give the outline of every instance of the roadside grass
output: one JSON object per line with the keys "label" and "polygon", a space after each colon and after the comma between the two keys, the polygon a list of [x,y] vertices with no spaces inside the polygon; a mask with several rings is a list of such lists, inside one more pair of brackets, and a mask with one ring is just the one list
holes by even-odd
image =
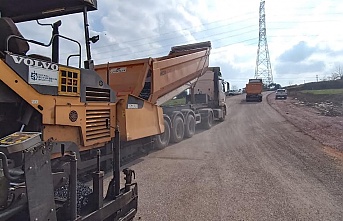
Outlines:
{"label": "roadside grass", "polygon": [[186,98],[183,98],[179,99],[173,99],[168,101],[163,104],[163,106],[171,106],[178,105],[182,105],[186,104]]}
{"label": "roadside grass", "polygon": [[304,93],[305,93],[317,95],[328,95],[339,94],[343,94],[343,89],[326,89],[322,90],[303,90],[299,92]]}

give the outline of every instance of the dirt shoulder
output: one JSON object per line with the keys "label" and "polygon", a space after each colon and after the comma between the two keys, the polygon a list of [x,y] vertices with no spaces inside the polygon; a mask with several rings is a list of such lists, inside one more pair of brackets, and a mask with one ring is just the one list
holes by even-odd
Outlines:
{"label": "dirt shoulder", "polygon": [[[319,107],[312,105],[312,102],[307,102],[309,101],[301,97],[290,96],[287,100],[275,100],[275,93],[271,93],[267,95],[267,100],[270,105],[282,115],[290,122],[305,133],[310,136],[317,140],[326,146],[325,151],[336,156],[340,155],[343,158],[343,136],[343,116],[339,114],[327,114],[327,109],[323,110],[319,108],[324,107],[320,104]],[[332,106],[329,103],[328,106]],[[316,103],[318,104],[318,100]]]}
{"label": "dirt shoulder", "polygon": [[291,91],[290,93],[291,97],[296,98],[301,104],[312,107],[320,112],[321,115],[330,116],[334,117],[335,116],[343,116],[343,94],[317,94],[305,93],[297,91]]}
{"label": "dirt shoulder", "polygon": [[213,128],[198,133],[190,139],[186,139],[159,151],[154,152],[142,158],[140,162],[129,167],[136,171],[136,181],[139,186],[139,207],[136,220],[144,221],[177,220],[187,220],[191,221],[208,220],[342,220],[343,214],[343,176],[343,170],[335,160],[322,151],[321,146],[318,142],[305,135],[289,123],[268,104],[265,99],[261,102],[245,102],[243,94],[228,98],[229,113],[225,121],[217,124]]}

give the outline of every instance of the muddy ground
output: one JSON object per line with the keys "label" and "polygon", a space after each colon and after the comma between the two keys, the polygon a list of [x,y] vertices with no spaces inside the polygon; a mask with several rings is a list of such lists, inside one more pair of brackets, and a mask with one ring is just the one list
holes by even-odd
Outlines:
{"label": "muddy ground", "polygon": [[343,153],[343,96],[342,94],[336,95],[319,95],[307,94],[296,92],[289,92],[290,95],[287,100],[275,100],[275,93],[270,93],[267,97],[268,103],[290,122],[305,133],[317,140],[327,147],[331,147]]}

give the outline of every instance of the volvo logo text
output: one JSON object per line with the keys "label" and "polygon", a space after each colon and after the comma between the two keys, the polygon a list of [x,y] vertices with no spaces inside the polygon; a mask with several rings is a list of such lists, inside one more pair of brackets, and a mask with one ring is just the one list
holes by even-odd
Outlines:
{"label": "volvo logo text", "polygon": [[30,66],[42,68],[46,69],[50,69],[56,71],[59,69],[57,64],[50,63],[50,62],[35,60],[30,58],[26,58],[14,55],[10,55],[15,63],[18,64],[24,63],[25,65]]}

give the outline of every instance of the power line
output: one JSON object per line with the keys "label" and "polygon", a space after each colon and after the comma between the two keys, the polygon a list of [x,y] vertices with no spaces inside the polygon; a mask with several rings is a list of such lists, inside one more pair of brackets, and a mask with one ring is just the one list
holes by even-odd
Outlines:
{"label": "power line", "polygon": [[[102,48],[107,48],[111,46],[112,45],[130,43],[128,42],[140,41],[148,38],[140,38],[135,40],[129,41],[120,42],[113,44],[109,44],[105,46],[97,47],[93,47],[93,50],[96,50]],[[189,34],[197,34],[202,32],[206,32],[210,30],[216,29],[219,28],[226,27],[229,25],[220,25],[222,26],[206,29],[199,31],[190,32]],[[172,37],[159,40],[159,42],[168,41],[166,40],[176,39],[185,36],[180,35],[178,36],[174,36]],[[228,32],[223,32],[221,33],[225,33],[241,30],[246,28],[255,27],[255,25],[252,25],[237,29],[226,31]],[[287,23],[299,23],[299,21],[292,21],[288,22],[269,22],[274,24]],[[131,47],[133,47],[142,46],[151,43],[156,43],[154,42],[148,42],[148,43],[132,45]],[[329,22],[327,21],[302,21],[303,23],[310,22]],[[121,48],[116,50],[124,50],[128,49],[127,46],[126,48]],[[277,29],[285,29],[283,28],[270,28],[270,30]],[[104,52],[99,52],[102,53],[106,53]],[[335,20],[331,20],[329,21],[333,21]],[[214,35],[209,35],[212,36]]]}
{"label": "power line", "polygon": [[[273,38],[284,38],[303,37],[318,37],[319,35],[320,34],[313,35],[303,34],[299,34],[297,35],[268,35],[268,37]],[[95,49],[92,50],[96,52],[91,53],[94,55],[103,54],[101,55],[107,54],[112,52],[116,52],[125,50],[129,50],[133,47],[137,47],[137,48],[146,44],[142,44],[138,45],[134,45],[130,47],[127,47],[119,49],[108,51],[107,52],[97,51]],[[246,32],[242,32],[238,34],[226,36],[223,37],[218,39],[211,39],[212,43],[213,42],[226,39],[226,38],[230,38],[240,36],[249,33],[257,31],[258,30],[253,29]],[[128,52],[124,53],[114,56],[115,57],[125,56],[131,53],[140,54],[138,53],[148,52],[156,49],[151,49],[148,50],[144,49],[144,50],[132,52]],[[226,32],[217,33],[212,35],[208,35],[208,36],[202,38],[198,38],[197,40],[208,39],[209,37],[218,36],[224,34],[230,33],[230,31],[226,31]],[[162,47],[156,48],[159,50],[168,50],[170,47],[175,46],[175,43],[171,44],[165,44],[160,46]],[[248,26],[240,29],[236,29],[236,30],[240,30],[253,26]],[[189,42],[187,42],[180,42],[180,44],[185,44]],[[64,53],[60,55],[66,54],[65,55],[70,54],[68,53]],[[111,57],[106,57],[108,58],[103,58],[106,59]]]}
{"label": "power line", "polygon": [[[141,41],[145,39],[148,39],[148,37],[143,37],[145,38],[139,38],[134,40],[128,41],[118,42],[114,44],[109,44],[105,46],[97,47],[92,47],[93,51],[97,50],[101,48],[106,48],[106,50],[105,51],[99,51],[95,53],[91,53],[94,55],[99,54],[104,54],[113,52],[113,50],[109,51],[107,51],[108,47],[118,44],[123,44],[132,42]],[[156,43],[155,39],[152,40],[154,41],[131,45],[129,46],[131,47],[127,47],[116,49],[116,51],[119,51],[131,49],[133,47],[138,47],[143,46],[149,44]],[[221,25],[216,27],[205,29],[203,30],[190,32],[189,34],[193,35],[194,34],[198,34],[202,32],[207,32],[210,30],[218,29],[221,28],[230,26],[226,24],[224,24],[226,25]],[[246,26],[239,28],[235,29],[231,29],[231,30],[219,33],[219,34],[223,34],[231,32],[234,32],[242,30],[253,27],[257,27],[254,25],[248,25],[250,26]],[[183,35],[179,35],[175,36],[175,32],[173,32],[174,36],[168,38],[162,39],[157,42],[163,42],[169,40],[185,37]],[[61,55],[65,55],[70,53],[66,52],[64,53],[59,54]],[[216,34],[208,36],[207,37],[215,36],[214,35]],[[233,25],[237,25],[235,24],[230,24]],[[165,34],[161,34],[161,36],[163,35]],[[243,22],[247,20],[242,21]]]}
{"label": "power line", "polygon": [[[171,46],[174,46],[174,44],[172,45],[165,45],[155,50],[161,50],[160,52],[156,53],[147,53],[150,51],[154,51],[152,50],[154,49],[137,51],[133,53],[125,53],[113,56],[106,57],[99,59],[95,60],[98,62],[107,61],[111,60],[114,61],[115,59],[113,58],[123,57],[131,54],[135,54],[135,55],[139,54],[146,53],[146,54],[142,56],[137,56],[140,57],[154,57],[161,56],[165,55]],[[215,52],[211,52],[211,54],[215,54],[223,52],[221,51],[217,51],[223,48],[224,49],[229,46],[232,46],[237,44],[244,43],[252,41],[254,41],[253,43],[247,44],[243,44],[246,46],[251,46],[256,44],[256,41],[258,41],[258,37],[253,37],[255,38],[243,39],[245,40],[236,41],[224,44],[218,45],[212,48],[217,50]],[[302,35],[298,34],[300,35],[268,35],[269,38],[286,38],[303,37],[301,36],[310,37],[314,37],[319,35]],[[216,45],[216,42],[225,39],[227,39],[227,37],[223,37],[221,38],[213,40],[211,40],[212,44],[212,45]],[[179,44],[186,44],[189,42],[182,42]],[[139,59],[135,57],[134,59]]]}
{"label": "power line", "polygon": [[[259,39],[255,37],[255,38],[248,39],[235,42],[218,47],[216,48],[225,47],[231,45],[232,45],[240,43],[247,42],[252,40],[256,40]],[[109,58],[113,58],[129,55],[127,52],[126,54],[122,54],[105,58],[100,59],[97,61],[101,61],[108,60]],[[165,54],[165,52],[158,52],[160,53],[149,54],[146,56],[144,57],[156,57],[154,56]],[[138,54],[147,52],[152,50],[144,50],[136,52],[133,54]],[[222,40],[227,38],[228,37],[223,37],[225,38],[217,39],[218,40]],[[164,47],[168,47],[173,46],[175,45],[171,45],[167,46],[167,45]],[[213,41],[211,41],[212,43],[213,45]],[[199,39],[197,40],[202,40],[200,39]]]}
{"label": "power line", "polygon": [[[94,55],[103,54],[125,50],[131,49],[133,47],[138,47],[143,46],[146,44],[153,43],[157,43],[154,41],[143,44],[129,45],[131,46],[114,50],[106,52],[97,51]],[[189,34],[196,34],[202,32],[204,32],[222,27],[229,26],[227,25],[220,25],[220,26],[207,29],[206,29],[199,31],[190,32]],[[173,39],[184,37],[185,36],[179,35],[181,36],[174,36],[176,37],[162,39],[158,41],[159,43]],[[140,38],[133,40],[128,41],[120,42],[121,44],[126,43],[128,43],[136,41],[140,41],[143,39],[149,39],[149,37],[143,37],[145,38]],[[223,34],[229,33],[230,31],[226,31],[228,32],[223,32],[203,37],[202,39]],[[105,45],[107,46],[93,48],[94,52],[100,48],[109,47],[112,45]],[[211,24],[216,23],[221,21],[225,21],[228,19],[222,19],[224,20],[220,20],[208,23],[206,24]],[[133,52],[134,54],[146,52],[152,50],[142,50],[144,51]],[[169,32],[167,33],[163,33],[157,36],[160,36],[158,37],[165,35],[170,34],[175,32]],[[160,50],[168,46],[174,46],[175,44],[171,45],[170,45],[159,47],[158,50]],[[128,53],[127,53],[115,56],[114,57],[124,56],[129,54],[132,52]],[[191,29],[197,27],[202,27],[205,25],[203,24],[200,26],[195,26],[191,27]],[[274,24],[283,23],[279,21],[278,21],[277,22],[273,22]],[[321,21],[303,21],[306,22],[319,22]],[[283,29],[281,28],[275,28],[271,29],[270,28],[267,30],[279,29]],[[237,36],[247,33],[247,32],[245,32],[240,34],[234,35]],[[240,16],[234,16],[233,18],[242,17]],[[297,22],[297,23],[300,21],[290,21],[294,23]],[[315,36],[313,35],[301,35],[304,36]],[[241,22],[248,21],[249,19],[241,21]],[[246,28],[255,26],[253,25],[249,26],[246,27]],[[214,39],[217,40],[221,40],[225,38],[221,38],[219,39]],[[281,37],[279,36],[269,36],[272,37]],[[184,29],[180,29],[183,30],[189,30],[186,28]],[[231,29],[231,32],[236,31]],[[322,20],[321,22],[328,22]],[[248,33],[254,31],[252,30],[248,32]],[[234,36],[228,36],[228,38],[232,37]],[[251,13],[249,13],[244,14],[247,15]],[[113,58],[111,57],[113,56],[109,57],[107,58]],[[290,37],[292,36],[288,36],[286,37]],[[334,20],[329,20],[332,21]],[[237,29],[240,30],[242,29]],[[114,45],[116,44],[111,44]]]}
{"label": "power line", "polygon": [[[241,30],[253,27],[255,27],[255,25],[251,25],[245,27],[233,30],[222,32],[210,35],[206,35],[208,36],[204,37],[205,38],[216,36],[223,34],[225,34]],[[240,35],[257,31],[257,29],[255,29],[241,33],[229,36],[228,37],[240,36]],[[166,39],[164,39],[157,42],[160,43],[168,40],[175,39],[182,37],[185,37],[183,36],[175,36],[177,37],[173,37]],[[138,47],[146,45],[148,43],[146,43],[142,44],[130,45],[130,47]],[[113,52],[114,51],[110,51],[104,52],[100,51],[92,54],[104,54]],[[129,47],[124,48],[116,49],[116,51],[120,51],[129,49]],[[197,32],[192,32],[194,33],[190,33],[190,34],[199,33]],[[92,50],[96,50],[99,48],[95,48]],[[154,43],[156,42],[152,42],[150,43]],[[175,45],[171,45],[169,46],[173,46]],[[207,31],[206,29],[205,31]],[[165,47],[164,45],[163,47]]]}
{"label": "power line", "polygon": [[[123,44],[126,43],[130,43],[138,41],[141,41],[145,39],[148,39],[160,37],[166,35],[175,34],[175,31],[170,31],[172,32],[167,32],[161,33],[157,35],[153,35],[145,37],[127,41],[119,42]],[[226,21],[230,20],[229,19],[238,17],[239,16],[235,16],[227,19],[219,20],[207,23],[205,23],[200,26],[193,26],[185,28],[178,30],[179,31],[187,31],[205,26],[216,23]],[[194,33],[201,32],[218,28],[223,27],[229,25],[227,24],[216,27],[207,29],[206,29],[199,31],[195,31],[191,33]],[[254,17],[250,17],[247,19],[245,19],[238,22],[242,22],[250,20],[256,18]],[[111,45],[116,45],[114,44],[108,44],[110,45],[100,46],[102,47],[97,47],[97,49],[107,47]],[[244,14],[245,15],[249,13]],[[232,22],[232,20],[229,21]]]}
{"label": "power line", "polygon": [[339,21],[341,20],[336,20],[336,19],[334,20],[306,20],[308,21],[302,20],[299,22],[299,20],[297,21],[272,21],[267,23],[270,24],[274,24],[274,23],[278,24],[283,23],[288,23],[286,24],[291,23],[319,23]]}
{"label": "power line", "polygon": [[[93,48],[92,50],[97,52],[92,53],[94,54],[93,55],[101,54],[105,54],[113,52],[123,51],[125,50],[129,50],[134,47],[138,48],[136,47],[144,46],[144,45],[156,43],[155,41],[151,41],[143,44],[130,45],[130,47],[126,47],[117,49],[112,49],[109,51],[96,51],[99,49],[97,48]],[[242,30],[251,27],[255,26],[253,25],[249,26],[247,26],[243,28],[231,30],[210,35],[207,36],[200,39],[205,39],[210,37],[228,33],[233,32],[238,30]],[[267,35],[270,37],[286,37],[303,36],[312,37],[319,36],[318,34],[316,35],[303,34],[301,35],[293,35],[283,36],[277,35],[279,36]],[[167,39],[163,39],[159,41],[158,42],[158,43],[173,39],[184,37],[185,36],[177,36]],[[255,30],[250,30],[252,31],[245,32],[235,35],[236,36],[242,35],[248,33],[252,32]],[[173,46],[176,44],[168,44],[167,46],[163,46],[158,49],[160,49],[166,47]],[[284,28],[270,28],[268,30],[281,30]],[[70,54],[68,53],[61,53],[61,55],[66,54]],[[127,54],[122,54],[119,56],[125,55]],[[203,32],[207,30],[204,30],[200,32]],[[233,36],[227,36],[229,38]],[[193,32],[192,34],[196,33],[197,32]],[[133,52],[136,53],[140,53],[138,52]]]}
{"label": "power line", "polygon": [[[123,44],[132,42],[141,41],[145,39],[149,39],[152,37],[143,37],[145,38],[140,38],[128,41],[116,42],[118,43],[112,44],[108,44],[103,46],[97,47],[93,47],[93,50],[97,50],[101,48],[108,48],[113,45],[119,44]],[[207,31],[227,26],[229,25],[221,25],[219,26],[198,31],[191,32],[188,34],[196,34],[201,32],[205,32]],[[299,23],[299,21],[279,21],[275,22],[270,22],[275,24],[286,23]],[[161,42],[173,39],[184,37],[185,36],[180,35],[169,38],[159,40],[159,42]],[[170,34],[175,34],[175,32],[166,32],[168,33],[164,33],[157,35],[151,36],[154,37],[159,37]],[[156,43],[154,42],[149,42],[144,44],[130,45],[132,49],[132,47],[137,47],[145,45],[151,43]],[[202,24],[201,26],[194,26],[190,28],[180,29],[183,30],[187,30],[192,29],[198,27],[202,27],[206,25],[206,24]],[[225,21],[228,19],[222,19],[224,20],[220,20],[208,23],[207,24],[211,24],[223,21]],[[301,21],[304,22],[328,22],[328,20],[324,21],[323,20],[319,21]],[[124,48],[116,49],[116,51],[121,50],[125,50],[130,49],[130,47],[126,47]],[[248,19],[240,21],[241,22],[247,21],[251,19],[251,18]],[[94,54],[106,53],[101,51]],[[235,17],[230,17],[232,18],[236,18],[241,16],[233,16]],[[248,15],[252,13],[247,13],[243,15]],[[107,53],[111,53],[113,51],[108,51]],[[67,53],[61,53],[61,55],[65,54],[69,54]],[[246,27],[252,27],[253,25],[249,26]],[[272,28],[275,29],[281,29],[279,28]],[[230,30],[233,31],[237,31],[235,30]],[[331,20],[329,21],[333,21],[335,20]]]}
{"label": "power line", "polygon": [[[165,55],[171,46],[174,46],[174,44],[170,44],[168,45],[164,45],[157,49],[155,50],[161,50],[161,52],[155,53],[149,53],[148,52],[153,50],[154,49],[147,50],[143,50],[134,52],[133,54],[137,54],[148,53],[141,57],[150,57],[161,56]],[[255,42],[258,41],[258,37],[254,37],[256,38],[251,38],[238,41],[231,42],[226,44],[222,44],[212,48],[217,50],[219,49],[234,45],[251,41],[256,41],[253,43],[247,44],[243,44],[246,46],[250,46],[255,45]],[[291,39],[295,37],[315,37],[319,35],[303,35],[299,34],[297,35],[268,35],[269,38],[289,38]],[[131,52],[129,53],[125,53],[113,56],[110,56],[95,60],[98,62],[101,61],[115,60],[114,58],[127,56],[128,55],[132,54]],[[211,40],[212,44],[212,45],[216,45],[216,42],[222,40],[227,39],[227,36],[220,38]],[[211,54],[214,54],[221,53],[221,51],[217,51],[215,52],[211,52]],[[180,44],[186,44],[189,42],[180,42]],[[202,39],[198,39],[196,40],[200,40]],[[343,40],[339,41],[342,42]]]}

